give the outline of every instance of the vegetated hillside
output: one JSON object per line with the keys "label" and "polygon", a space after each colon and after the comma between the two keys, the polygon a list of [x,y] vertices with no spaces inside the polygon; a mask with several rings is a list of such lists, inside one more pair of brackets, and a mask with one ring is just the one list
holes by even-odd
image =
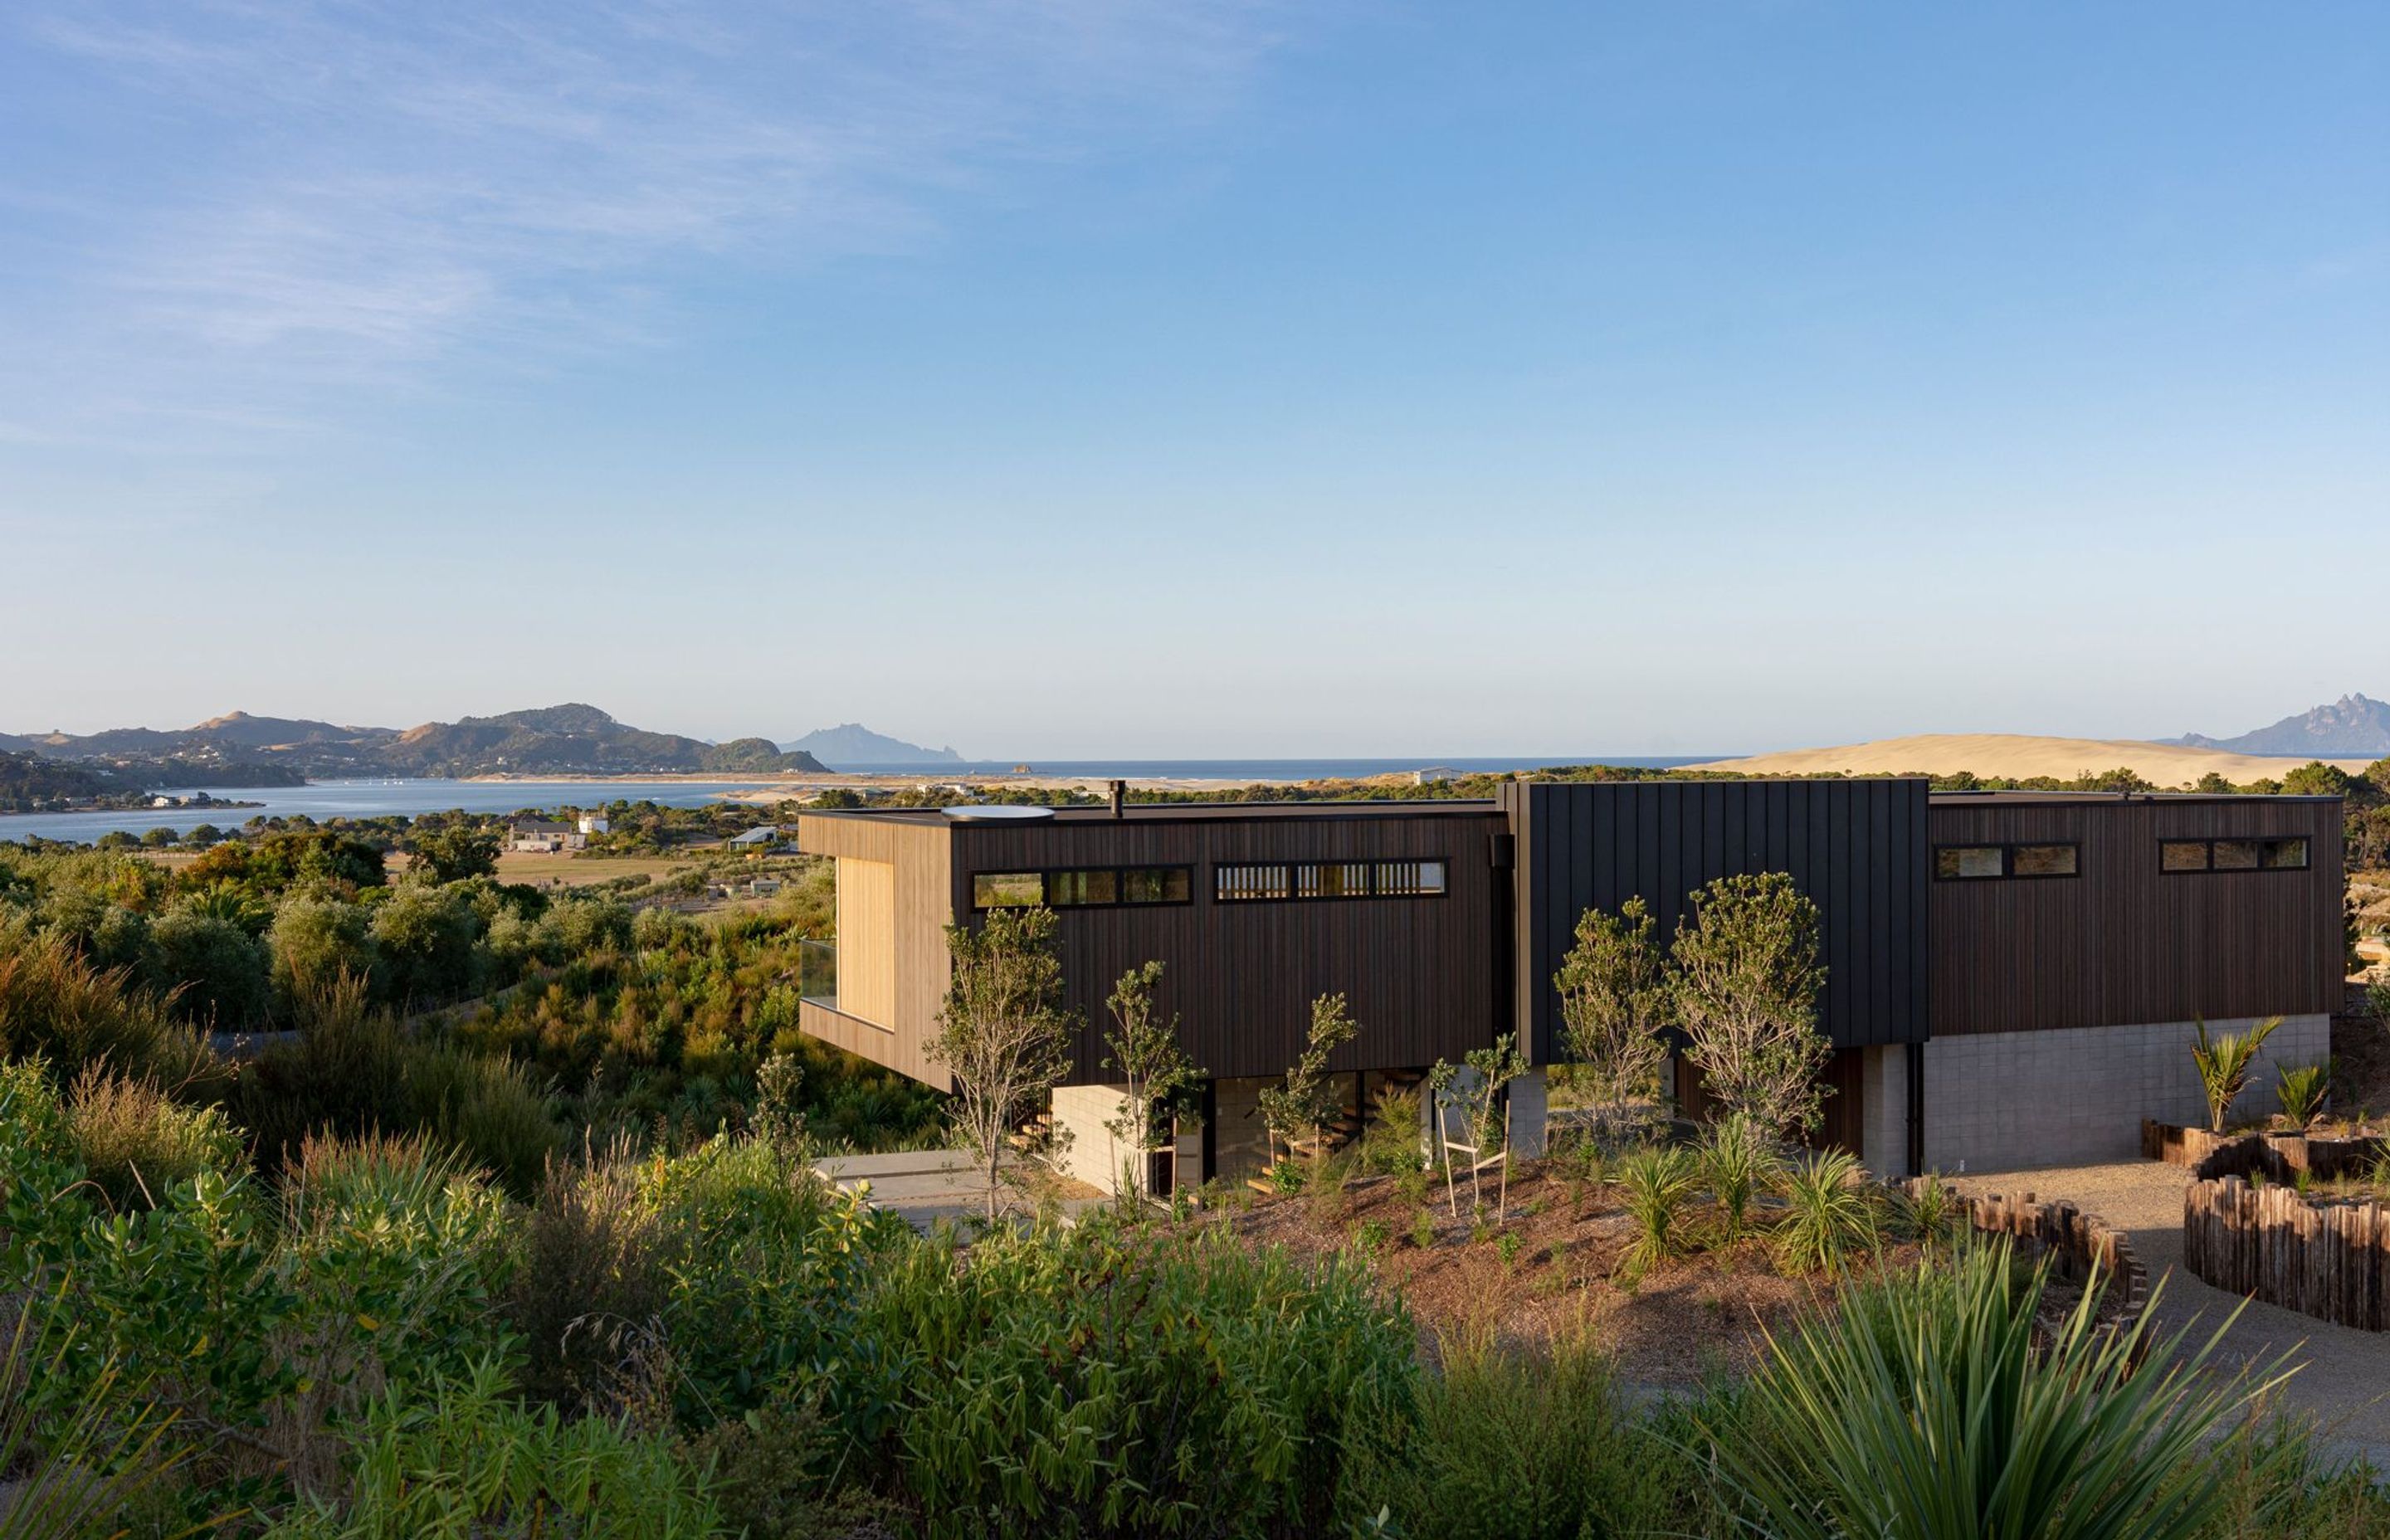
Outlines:
{"label": "vegetated hillside", "polygon": [[[1978,776],[2022,779],[2047,776],[2067,779],[2085,774],[2126,767],[2160,788],[2191,787],[2212,774],[2237,785],[2280,777],[2286,767],[2278,761],[2224,751],[2130,740],[2104,740],[2008,734],[1915,735],[1844,746],[1783,751],[1685,768],[1770,776],[1903,774],[1950,775],[1965,770]],[[2367,768],[2364,757],[2339,759],[2337,767],[2354,774]]]}
{"label": "vegetated hillside", "polygon": [[0,812],[30,812],[47,806],[92,801],[117,789],[110,779],[93,770],[53,761],[30,753],[0,751]]}
{"label": "vegetated hillside", "polygon": [[2268,726],[2221,740],[2192,733],[2172,741],[2188,746],[2255,755],[2311,758],[2390,755],[2390,704],[2358,693],[2283,719]]}
{"label": "vegetated hillside", "polygon": [[882,735],[855,723],[815,730],[787,746],[790,751],[809,753],[827,765],[841,768],[861,765],[932,764],[959,763],[963,757],[951,747],[932,750]]}
{"label": "vegetated hillside", "polygon": [[[32,751],[52,759],[110,764],[130,777],[136,763],[178,766],[180,778],[158,779],[156,785],[284,784],[291,777],[472,776],[485,774],[620,774],[648,772],[828,773],[819,761],[803,752],[783,753],[765,738],[749,738],[712,746],[699,739],[629,727],[591,705],[571,704],[421,725],[404,731],[231,713],[181,731],[125,727],[81,737],[56,733],[22,739]],[[248,780],[231,779],[240,769],[261,767],[273,774]]]}

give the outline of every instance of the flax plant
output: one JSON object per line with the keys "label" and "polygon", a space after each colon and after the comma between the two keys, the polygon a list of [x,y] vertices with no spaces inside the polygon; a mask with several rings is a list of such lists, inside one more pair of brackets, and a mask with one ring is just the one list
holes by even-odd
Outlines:
{"label": "flax plant", "polygon": [[2191,1049],[2209,1110],[2211,1132],[2223,1133],[2231,1105],[2245,1087],[2253,1072],[2259,1050],[2283,1019],[2276,1016],[2259,1022],[2246,1033],[2211,1034],[2204,1019],[2197,1021],[2197,1040]]}
{"label": "flax plant", "polygon": [[1962,1247],[1951,1262],[1848,1285],[1832,1309],[1810,1313],[1787,1339],[1769,1338],[1769,1360],[1749,1383],[1731,1428],[1713,1417],[1697,1419],[1718,1481],[1748,1533],[1790,1540],[2188,1540],[2228,1514],[2233,1444],[2249,1436],[2240,1419],[2283,1379],[2281,1362],[2230,1380],[2208,1374],[2225,1328],[2191,1349],[2183,1334],[2153,1335],[2154,1310],[2116,1329],[2098,1321],[2099,1277],[2045,1342],[2037,1343],[2036,1313],[2048,1268],[2023,1269],[2003,1240]]}

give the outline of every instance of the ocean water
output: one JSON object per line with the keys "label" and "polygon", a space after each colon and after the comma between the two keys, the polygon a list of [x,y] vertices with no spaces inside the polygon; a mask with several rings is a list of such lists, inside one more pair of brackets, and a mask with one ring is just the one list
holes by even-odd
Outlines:
{"label": "ocean water", "polygon": [[[214,797],[260,804],[246,808],[199,809],[174,808],[0,815],[0,842],[35,838],[87,843],[116,829],[137,834],[160,826],[181,831],[204,822],[230,829],[255,816],[305,815],[315,819],[403,815],[454,810],[482,813],[594,806],[619,799],[685,807],[706,804],[728,793],[792,782],[766,777],[699,781],[482,781],[445,779],[328,780],[296,788],[212,788],[178,789],[179,796],[202,789]],[[1651,757],[1556,755],[1535,758],[974,762],[932,765],[852,766],[854,772],[909,776],[929,783],[1004,776],[1024,762],[1040,776],[1272,780],[1360,777],[1436,767],[1460,772],[1504,772],[1567,764],[1600,763],[1652,767],[1698,763],[1715,756]]]}

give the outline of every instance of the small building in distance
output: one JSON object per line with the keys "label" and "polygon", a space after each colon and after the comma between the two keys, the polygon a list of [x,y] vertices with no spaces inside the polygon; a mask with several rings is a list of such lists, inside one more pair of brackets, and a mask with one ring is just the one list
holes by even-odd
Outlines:
{"label": "small building in distance", "polygon": [[509,850],[516,853],[549,853],[585,849],[588,837],[570,823],[541,819],[519,819],[510,828]]}
{"label": "small building in distance", "polygon": [[584,836],[607,834],[610,829],[610,820],[602,815],[584,814],[578,817],[578,832]]}

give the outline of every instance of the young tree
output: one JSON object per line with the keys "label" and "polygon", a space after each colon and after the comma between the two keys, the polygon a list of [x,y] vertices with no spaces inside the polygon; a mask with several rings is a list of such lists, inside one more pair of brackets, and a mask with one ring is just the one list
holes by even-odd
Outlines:
{"label": "young tree", "polygon": [[1327,1063],[1334,1050],[1356,1036],[1359,1027],[1351,1016],[1343,994],[1316,998],[1305,1048],[1280,1085],[1264,1090],[1258,1097],[1260,1111],[1275,1141],[1288,1144],[1291,1154],[1296,1136],[1306,1129],[1315,1135],[1315,1165],[1318,1146],[1316,1135],[1343,1110],[1342,1097],[1328,1077]]}
{"label": "young tree", "polygon": [[[1476,1173],[1496,1148],[1506,1146],[1506,1123],[1499,1112],[1503,1090],[1532,1068],[1515,1049],[1515,1035],[1504,1033],[1489,1046],[1469,1051],[1459,1066],[1440,1059],[1429,1072],[1428,1084],[1440,1131],[1447,1110],[1458,1110],[1464,1117],[1464,1142],[1474,1154],[1472,1168],[1472,1204],[1478,1201]],[[1448,1153],[1445,1157],[1449,1200],[1457,1210],[1457,1191]],[[1508,1159],[1504,1162],[1500,1204],[1507,1209]]]}
{"label": "young tree", "polygon": [[411,852],[415,864],[435,882],[443,884],[495,874],[502,837],[494,829],[485,830],[467,824],[457,823],[427,831],[418,831],[412,836]]}
{"label": "young tree", "polygon": [[1657,1098],[1668,1048],[1660,1033],[1672,1020],[1666,957],[1653,938],[1654,920],[1641,897],[1629,898],[1615,917],[1589,907],[1578,919],[1574,943],[1553,979],[1560,996],[1563,1043],[1595,1104],[1597,1138],[1608,1144],[1630,1130],[1631,1108]]}
{"label": "young tree", "polygon": [[954,924],[945,930],[953,967],[948,994],[927,1053],[954,1077],[952,1121],[956,1133],[984,1171],[987,1219],[996,1219],[1006,1174],[1004,1158],[1012,1130],[1040,1109],[1070,1067],[1070,1042],[1074,1021],[1064,1007],[1056,917],[1044,907],[992,910],[980,930]]}
{"label": "young tree", "polygon": [[1123,974],[1107,1002],[1116,1028],[1107,1041],[1106,1067],[1120,1072],[1125,1086],[1121,1115],[1106,1124],[1109,1131],[1130,1150],[1124,1163],[1122,1192],[1131,1195],[1145,1190],[1150,1154],[1157,1149],[1160,1121],[1183,1116],[1204,1076],[1179,1046],[1176,1016],[1161,1017],[1153,998],[1165,967],[1159,960],[1151,960]]}
{"label": "young tree", "polygon": [[2278,1016],[2258,1022],[2244,1033],[2211,1033],[2204,1019],[2197,1021],[2197,1037],[2191,1049],[2210,1110],[2211,1132],[2223,1133],[2231,1107],[2250,1079],[2264,1043],[2283,1020]]}
{"label": "young tree", "polygon": [[1783,872],[1723,877],[1692,894],[1693,913],[1679,928],[1674,945],[1671,987],[1677,1023],[1687,1035],[1686,1056],[1704,1076],[1708,1093],[1728,1114],[1744,1113],[1764,1135],[1817,1125],[1824,1095],[1819,1076],[1831,1050],[1818,1025],[1818,1000],[1826,975],[1818,960],[1819,912]]}

